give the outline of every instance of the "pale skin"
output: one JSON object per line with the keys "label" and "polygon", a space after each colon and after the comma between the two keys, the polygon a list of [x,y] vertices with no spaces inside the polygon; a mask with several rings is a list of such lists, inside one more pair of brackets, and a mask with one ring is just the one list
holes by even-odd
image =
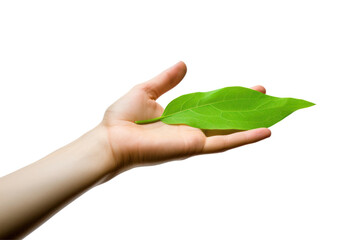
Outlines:
{"label": "pale skin", "polygon": [[[78,139],[38,161],[10,174],[0,178],[0,239],[24,237],[73,200],[91,188],[107,181],[122,172],[137,166],[153,165],[173,160],[187,158],[194,155],[220,152],[265,139],[270,136],[270,129],[264,128],[238,132],[224,132],[204,131],[184,125],[169,125],[159,122],[141,125],[135,124],[134,121],[159,117],[164,110],[156,101],[160,96],[174,87],[182,80],[186,73],[186,65],[181,61],[152,79],[136,86],[108,108],[101,123]],[[252,88],[265,94],[265,87],[257,86]]]}

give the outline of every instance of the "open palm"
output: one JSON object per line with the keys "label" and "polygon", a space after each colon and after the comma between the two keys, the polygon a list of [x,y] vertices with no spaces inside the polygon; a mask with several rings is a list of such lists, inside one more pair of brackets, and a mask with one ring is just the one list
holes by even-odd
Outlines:
{"label": "open palm", "polygon": [[[141,165],[150,165],[165,162],[174,159],[181,159],[197,154],[218,152],[261,140],[270,136],[270,131],[265,128],[233,133],[226,135],[217,135],[208,137],[202,130],[184,125],[168,125],[159,121],[154,123],[142,125],[135,124],[134,121],[139,120],[149,119],[161,116],[163,109],[156,101],[160,96],[177,85],[182,80],[186,73],[186,65],[182,62],[179,63],[150,80],[144,83],[138,85],[108,108],[104,117],[103,124],[107,129],[110,144],[114,157],[115,168],[119,171]],[[265,93],[265,89],[260,86],[252,88]]]}

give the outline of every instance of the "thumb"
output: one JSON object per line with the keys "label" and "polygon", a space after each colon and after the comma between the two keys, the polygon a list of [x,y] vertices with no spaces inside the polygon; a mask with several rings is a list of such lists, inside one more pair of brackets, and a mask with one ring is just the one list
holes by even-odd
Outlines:
{"label": "thumb", "polygon": [[150,98],[155,100],[160,97],[160,96],[174,87],[182,80],[185,75],[187,70],[186,66],[184,62],[181,61],[169,68],[150,80],[142,84],[143,89],[146,91]]}

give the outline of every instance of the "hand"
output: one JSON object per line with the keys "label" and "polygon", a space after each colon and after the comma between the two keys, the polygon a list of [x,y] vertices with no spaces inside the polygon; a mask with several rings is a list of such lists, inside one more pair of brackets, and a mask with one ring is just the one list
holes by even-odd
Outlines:
{"label": "hand", "polygon": [[[182,61],[152,79],[136,86],[107,109],[102,124],[107,130],[109,143],[113,154],[115,171],[122,171],[137,166],[158,164],[164,162],[174,159],[182,159],[199,154],[219,152],[247,144],[256,142],[270,136],[270,130],[265,128],[246,131],[237,132],[226,135],[207,136],[210,131],[205,131],[184,125],[168,125],[161,122],[161,121],[149,124],[139,125],[134,123],[134,121],[154,118],[162,115],[163,109],[156,101],[160,96],[177,85],[182,80],[186,73],[186,66]],[[261,86],[257,86],[252,89],[265,93],[265,89]]]}

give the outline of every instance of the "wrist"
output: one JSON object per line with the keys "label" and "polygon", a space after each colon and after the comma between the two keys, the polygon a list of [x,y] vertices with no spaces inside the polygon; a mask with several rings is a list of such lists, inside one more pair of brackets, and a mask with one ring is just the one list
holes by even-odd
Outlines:
{"label": "wrist", "polygon": [[91,157],[89,157],[92,161],[91,165],[92,165],[97,174],[100,178],[100,183],[106,181],[113,173],[117,168],[110,142],[109,141],[107,128],[101,123],[80,138],[84,138],[84,142],[91,153]]}

